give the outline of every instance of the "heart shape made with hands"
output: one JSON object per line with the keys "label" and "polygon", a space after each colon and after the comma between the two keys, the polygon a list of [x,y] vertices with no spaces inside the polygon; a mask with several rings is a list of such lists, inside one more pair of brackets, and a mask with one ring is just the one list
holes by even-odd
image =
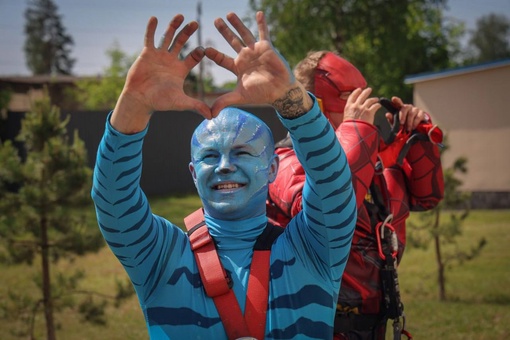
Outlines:
{"label": "heart shape made with hands", "polygon": [[[258,40],[235,13],[228,13],[226,18],[237,34],[219,17],[214,23],[216,28],[237,54],[234,58],[212,47],[197,47],[184,57],[180,56],[184,47],[198,28],[198,24],[195,20],[184,25],[184,15],[177,14],[169,23],[157,48],[154,43],[154,37],[158,21],[156,17],[151,17],[147,25],[143,51],[129,70],[123,94],[129,94],[140,102],[140,107],[146,111],[179,111],[190,110],[198,112],[207,119],[217,116],[224,107],[248,104],[255,105],[273,105],[275,101],[302,84],[296,84],[288,63],[273,47],[269,37],[269,31],[263,13],[259,11],[256,16],[259,36]],[[205,56],[221,67],[232,72],[237,78],[237,85],[233,90],[218,96],[210,106],[200,99],[191,97],[184,92],[184,85],[192,69],[200,64]],[[301,98],[305,103],[309,99]]]}

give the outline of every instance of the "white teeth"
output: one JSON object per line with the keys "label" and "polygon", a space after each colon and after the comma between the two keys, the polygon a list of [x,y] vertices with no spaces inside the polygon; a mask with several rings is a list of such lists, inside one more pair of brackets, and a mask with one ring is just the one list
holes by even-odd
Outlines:
{"label": "white teeth", "polygon": [[226,189],[231,189],[238,188],[241,186],[238,184],[228,183],[230,184],[221,184],[217,186],[218,191],[219,190]]}

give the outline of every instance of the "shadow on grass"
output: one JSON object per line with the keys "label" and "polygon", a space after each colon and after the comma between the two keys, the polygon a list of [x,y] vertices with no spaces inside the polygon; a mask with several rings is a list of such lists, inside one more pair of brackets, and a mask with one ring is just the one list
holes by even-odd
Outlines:
{"label": "shadow on grass", "polygon": [[475,297],[465,298],[467,297],[461,297],[450,294],[444,302],[448,303],[449,302],[470,305],[485,304],[503,306],[510,306],[510,294],[498,293],[494,292],[486,295]]}
{"label": "shadow on grass", "polygon": [[504,294],[498,293],[500,294],[491,294],[484,296],[482,300],[483,302],[488,304],[503,305],[510,305],[510,294]]}

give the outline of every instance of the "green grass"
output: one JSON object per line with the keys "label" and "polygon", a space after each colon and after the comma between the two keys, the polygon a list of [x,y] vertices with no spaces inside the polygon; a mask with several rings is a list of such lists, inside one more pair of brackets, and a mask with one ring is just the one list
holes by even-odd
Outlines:
{"label": "green grass", "polygon": [[[407,317],[407,328],[416,339],[510,339],[510,209],[496,211],[472,211],[464,225],[464,233],[459,240],[459,245],[467,249],[474,245],[480,237],[485,237],[488,242],[479,257],[460,266],[454,266],[447,271],[447,302],[439,302],[435,271],[435,261],[432,249],[425,250],[407,249],[399,270],[402,296]],[[111,305],[107,308],[108,322],[104,327],[91,325],[82,321],[77,313],[66,310],[56,314],[59,329],[57,335],[60,340],[109,339],[113,340],[148,339],[142,312],[134,295],[118,309]],[[80,288],[98,291],[106,294],[115,292],[115,279],[127,280],[126,273],[107,247],[100,251],[72,261],[60,261],[58,270],[71,271],[78,268],[86,270],[87,277]],[[37,269],[25,266],[7,267],[0,265],[0,301],[5,299],[8,290],[20,289],[26,292],[36,294],[36,288],[31,279]],[[154,213],[167,217],[182,226],[182,218],[200,206],[200,202],[195,195],[175,198],[153,198],[151,202]],[[20,326],[15,322],[3,320],[0,309],[0,338],[4,340],[21,339],[10,334],[9,329]],[[37,339],[45,339],[43,314],[37,316]]]}
{"label": "green grass", "polygon": [[463,225],[463,235],[457,239],[460,248],[467,250],[475,246],[480,238],[485,237],[487,241],[479,256],[460,265],[453,265],[446,272],[446,291],[448,302],[439,302],[435,258],[432,250],[407,249],[399,270],[400,285],[407,318],[407,327],[416,339],[510,339],[510,210],[472,211]]}
{"label": "green grass", "polygon": [[[107,326],[97,326],[85,323],[77,312],[65,310],[56,314],[55,319],[58,327],[57,336],[58,340],[87,340],[91,339],[128,340],[149,339],[142,313],[136,297],[132,296],[117,309],[110,302],[107,308]],[[73,260],[60,261],[57,268],[52,268],[53,272],[57,270],[67,272],[73,272],[78,269],[86,270],[86,279],[79,287],[84,290],[90,290],[111,295],[115,294],[116,280],[128,280],[127,276],[123,268],[108,248],[106,246],[97,253]],[[39,263],[35,262],[33,267],[25,266],[6,267],[0,264],[0,305],[5,301],[9,290],[22,291],[36,297],[39,291],[32,279],[39,269]],[[202,205],[195,195],[189,196],[151,199],[151,206],[154,213],[168,218],[181,227],[184,227],[183,218]],[[22,328],[27,326],[16,320],[7,321],[3,319],[3,312],[0,307],[0,340],[13,340],[22,338],[12,335],[9,330]],[[43,313],[39,313],[36,320],[36,339],[46,339]],[[91,223],[96,224],[92,206],[90,210]]]}

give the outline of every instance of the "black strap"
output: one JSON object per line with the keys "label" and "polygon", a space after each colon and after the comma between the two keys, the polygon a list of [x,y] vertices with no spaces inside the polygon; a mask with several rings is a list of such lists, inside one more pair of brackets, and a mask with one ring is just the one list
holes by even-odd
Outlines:
{"label": "black strap", "polygon": [[254,250],[270,250],[272,245],[278,237],[283,233],[284,229],[283,227],[279,227],[274,225],[269,222],[267,222],[266,226],[263,232],[259,236],[254,246]]}
{"label": "black strap", "polygon": [[377,207],[379,211],[379,215],[380,221],[384,221],[389,214],[388,208],[387,207],[382,193],[380,187],[376,185],[374,180],[373,180],[370,185],[370,190],[374,203]]}
{"label": "black strap", "polygon": [[[372,228],[373,233],[375,233],[375,229],[379,222],[386,220],[387,216],[389,215],[389,211],[386,205],[380,188],[376,185],[374,180],[370,183],[369,191],[372,199],[372,203],[366,200],[363,202],[369,216],[370,220],[370,224]],[[385,180],[382,177],[381,180]]]}
{"label": "black strap", "polygon": [[373,330],[380,325],[386,322],[385,316],[374,314],[362,314],[345,313],[337,312],[334,322],[334,333],[348,333],[354,331],[368,331]]}
{"label": "black strap", "polygon": [[[284,229],[283,227],[276,226],[269,222],[268,221],[263,231],[258,237],[254,246],[254,250],[270,250],[272,245],[279,236],[283,233]],[[205,221],[203,221],[189,229],[187,234],[190,235],[199,228],[206,226]]]}

